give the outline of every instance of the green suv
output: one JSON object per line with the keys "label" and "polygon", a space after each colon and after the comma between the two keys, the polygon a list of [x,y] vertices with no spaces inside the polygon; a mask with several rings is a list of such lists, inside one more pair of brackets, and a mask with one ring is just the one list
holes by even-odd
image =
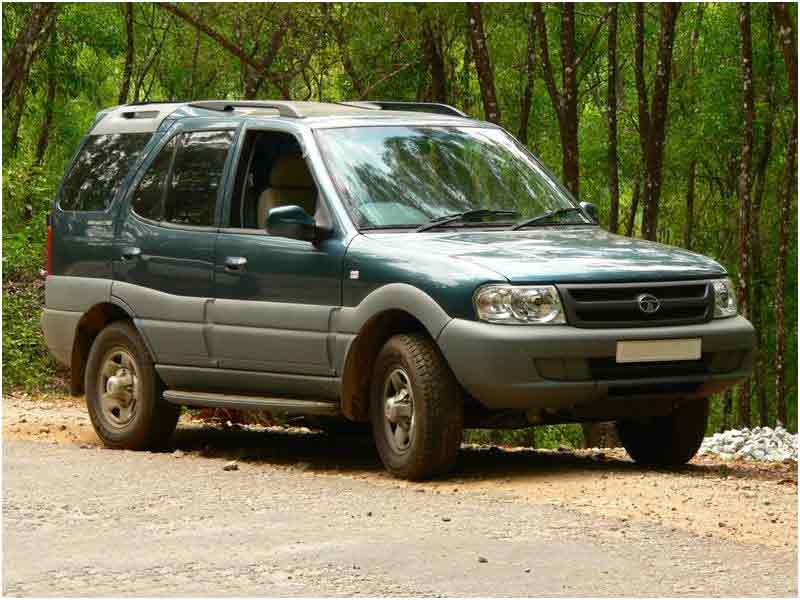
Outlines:
{"label": "green suv", "polygon": [[616,421],[621,442],[636,461],[657,465],[683,464],[696,453],[706,428],[708,397],[742,381],[752,371],[753,326],[737,314],[734,288],[719,263],[691,252],[607,233],[598,226],[594,206],[577,202],[534,156],[499,126],[470,119],[446,105],[387,102],[342,103],[201,101],[192,103],[125,105],[100,112],[64,177],[50,214],[44,333],[52,354],[71,369],[73,393],[84,393],[97,436],[109,447],[139,449],[165,445],[174,430],[181,405],[254,409],[307,417],[326,428],[369,423],[383,464],[395,476],[420,480],[448,472],[456,461],[464,427],[507,428],[571,422]]}

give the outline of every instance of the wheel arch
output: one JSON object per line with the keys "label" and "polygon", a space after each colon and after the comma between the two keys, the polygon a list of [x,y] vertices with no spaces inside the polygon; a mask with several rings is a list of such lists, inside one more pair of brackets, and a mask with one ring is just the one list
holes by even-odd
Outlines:
{"label": "wheel arch", "polygon": [[112,297],[112,300],[95,304],[84,313],[77,325],[71,354],[70,369],[71,373],[70,382],[70,394],[75,395],[81,395],[84,391],[84,380],[86,364],[92,344],[97,335],[111,322],[122,320],[127,320],[133,322],[133,315],[129,307],[122,302]]}
{"label": "wheel arch", "polygon": [[341,333],[355,335],[344,353],[342,364],[341,402],[343,415],[354,421],[367,421],[369,411],[369,384],[376,356],[379,350],[388,339],[400,333],[425,332],[435,341],[451,318],[434,299],[418,288],[407,284],[393,283],[381,287],[369,294],[355,307],[344,307],[337,316],[334,325],[334,330]]}

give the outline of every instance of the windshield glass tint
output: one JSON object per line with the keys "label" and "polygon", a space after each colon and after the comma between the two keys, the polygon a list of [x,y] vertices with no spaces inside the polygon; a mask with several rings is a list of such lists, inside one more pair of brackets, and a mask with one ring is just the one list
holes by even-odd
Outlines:
{"label": "windshield glass tint", "polygon": [[[485,217],[487,223],[528,218],[576,205],[564,190],[507,134],[500,129],[473,127],[388,126],[331,129],[318,131],[319,139],[333,178],[358,228],[418,226],[436,218],[480,208],[515,211],[517,216]],[[559,222],[589,223],[581,213],[570,212],[559,218]]]}

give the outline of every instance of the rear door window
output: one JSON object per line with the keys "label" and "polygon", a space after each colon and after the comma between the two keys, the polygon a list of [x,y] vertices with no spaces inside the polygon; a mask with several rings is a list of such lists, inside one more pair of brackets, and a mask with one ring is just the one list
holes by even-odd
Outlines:
{"label": "rear door window", "polygon": [[172,170],[168,179],[167,193],[164,205],[163,220],[171,223],[194,226],[209,226],[214,225],[216,202],[228,152],[233,142],[234,131],[202,131],[183,134],[180,139]]}
{"label": "rear door window", "polygon": [[136,163],[152,134],[148,133],[105,134],[89,136],[80,151],[64,181],[58,200],[58,206],[65,211],[103,211],[109,207],[119,189],[122,182]]}

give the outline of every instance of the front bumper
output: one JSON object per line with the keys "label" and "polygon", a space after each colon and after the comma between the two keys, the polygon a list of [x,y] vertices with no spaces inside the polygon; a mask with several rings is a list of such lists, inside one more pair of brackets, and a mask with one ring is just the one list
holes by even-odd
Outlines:
{"label": "front bumper", "polygon": [[[458,380],[469,395],[489,409],[555,409],[590,404],[617,397],[703,398],[726,389],[742,381],[751,374],[755,341],[754,328],[745,318],[738,316],[697,325],[641,328],[583,329],[566,325],[558,326],[500,325],[457,319],[450,321],[438,338],[439,347]],[[616,364],[616,343],[621,340],[656,340],[682,338],[702,338],[702,360],[661,363]]]}

